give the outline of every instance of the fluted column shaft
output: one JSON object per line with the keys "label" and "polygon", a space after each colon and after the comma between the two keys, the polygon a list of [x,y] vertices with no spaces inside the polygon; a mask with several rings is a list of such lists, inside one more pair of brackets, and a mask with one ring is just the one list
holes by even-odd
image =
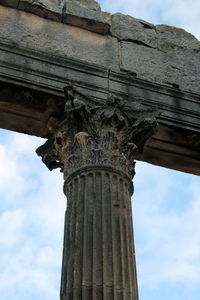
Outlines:
{"label": "fluted column shaft", "polygon": [[67,179],[64,186],[64,191],[67,197],[68,203],[66,214],[63,258],[61,292],[61,300],[67,300],[138,300],[135,257],[133,239],[131,208],[132,183],[126,175],[110,168],[103,167],[99,168],[95,167],[93,168],[86,168],[76,172]]}

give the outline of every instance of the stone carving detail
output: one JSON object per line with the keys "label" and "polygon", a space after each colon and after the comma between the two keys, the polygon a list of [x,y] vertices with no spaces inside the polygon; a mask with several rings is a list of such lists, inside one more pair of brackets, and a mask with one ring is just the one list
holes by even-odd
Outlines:
{"label": "stone carving detail", "polygon": [[191,134],[193,135],[189,134],[185,135],[185,139],[188,146],[191,147],[192,147],[197,150],[200,150],[200,134],[196,133],[197,134]]}
{"label": "stone carving detail", "polygon": [[42,146],[37,149],[37,154],[41,156],[43,161],[50,170],[60,167],[65,175],[69,175],[78,168],[90,165],[105,165],[113,167],[126,173],[129,177],[133,177],[134,173],[134,159],[137,152],[142,150],[146,141],[154,132],[157,126],[156,117],[157,112],[147,108],[137,102],[129,102],[113,94],[109,94],[105,103],[98,102],[82,94],[69,83],[65,90],[66,98],[66,102],[63,114],[61,118],[54,122],[54,127],[52,127],[52,137]]}

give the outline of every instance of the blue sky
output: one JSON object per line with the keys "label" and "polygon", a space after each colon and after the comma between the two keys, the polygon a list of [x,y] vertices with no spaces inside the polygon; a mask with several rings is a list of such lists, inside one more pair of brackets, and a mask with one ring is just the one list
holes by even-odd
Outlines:
{"label": "blue sky", "polygon": [[[0,255],[0,300],[59,300],[60,273],[61,263],[64,214],[66,202],[62,192],[62,174],[58,171],[48,172],[35,153],[35,149],[43,143],[42,139],[0,130]],[[135,184],[135,193],[133,199],[133,210],[140,300],[200,300],[200,195],[199,191],[200,185],[199,177],[138,162],[136,171]],[[200,2],[195,0],[168,0],[164,2],[160,0],[124,0],[108,1],[100,1],[103,9],[114,13],[118,11],[141,18],[155,24],[169,24],[183,27],[200,38]]]}

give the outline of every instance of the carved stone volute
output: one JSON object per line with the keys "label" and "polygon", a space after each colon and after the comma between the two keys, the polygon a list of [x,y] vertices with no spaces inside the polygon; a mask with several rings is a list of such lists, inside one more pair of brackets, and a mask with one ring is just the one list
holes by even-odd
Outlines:
{"label": "carved stone volute", "polygon": [[154,132],[157,126],[155,111],[147,108],[137,102],[131,102],[120,98],[112,94],[109,94],[105,103],[98,102],[82,94],[69,84],[65,89],[66,99],[65,107],[62,118],[56,121],[52,130],[52,137],[42,146],[37,149],[37,154],[41,156],[43,161],[50,170],[60,167],[66,177],[81,167],[104,165],[125,172],[131,179],[134,175],[134,161],[136,153],[142,150],[146,141]]}

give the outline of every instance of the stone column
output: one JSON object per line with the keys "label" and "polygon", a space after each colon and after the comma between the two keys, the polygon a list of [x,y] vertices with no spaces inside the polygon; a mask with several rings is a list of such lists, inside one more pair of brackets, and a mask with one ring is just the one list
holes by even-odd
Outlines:
{"label": "stone column", "polygon": [[152,134],[156,128],[155,113],[136,102],[131,103],[113,95],[108,95],[106,103],[100,103],[83,95],[69,84],[66,89],[66,104],[63,114],[58,120],[51,118],[49,124],[53,135],[44,145],[37,149],[38,154],[50,170],[59,167],[64,174],[64,192],[67,197],[67,207],[65,224],[61,288],[61,300],[138,300],[138,296],[131,207],[131,196],[133,192],[132,179],[134,175],[134,159],[137,151],[142,151],[145,142]]}
{"label": "stone column", "polygon": [[74,173],[66,180],[64,188],[68,201],[68,206],[66,216],[65,234],[61,291],[61,299],[71,300],[72,299],[108,299],[106,300],[119,299],[123,300],[137,299],[137,287],[133,241],[131,213],[131,205],[132,183],[128,177],[123,173],[109,167],[100,167],[93,166],[78,170]]}

